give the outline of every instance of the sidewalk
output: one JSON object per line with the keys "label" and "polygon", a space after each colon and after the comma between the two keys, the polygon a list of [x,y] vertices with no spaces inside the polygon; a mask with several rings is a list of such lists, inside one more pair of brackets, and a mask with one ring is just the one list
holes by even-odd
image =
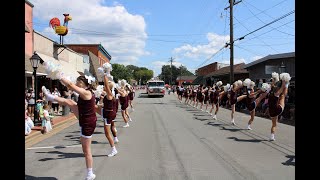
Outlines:
{"label": "sidewalk", "polygon": [[70,115],[62,116],[56,116],[52,119],[54,126],[53,124],[53,129],[49,132],[45,134],[42,134],[41,131],[42,128],[40,124],[40,126],[35,126],[32,128],[32,132],[27,136],[25,136],[25,148],[27,148],[33,145],[34,144],[39,142],[57,133],[63,129],[78,122],[74,114],[72,113],[68,114]]}

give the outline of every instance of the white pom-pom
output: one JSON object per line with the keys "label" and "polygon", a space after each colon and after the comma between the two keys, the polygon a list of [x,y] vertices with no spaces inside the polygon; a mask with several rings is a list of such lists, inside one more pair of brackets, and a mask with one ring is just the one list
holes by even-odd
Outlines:
{"label": "white pom-pom", "polygon": [[124,79],[122,79],[120,83],[120,86],[123,87],[127,84],[127,81]]}
{"label": "white pom-pom", "polygon": [[248,89],[253,89],[255,85],[255,82],[251,81],[247,86]]}
{"label": "white pom-pom", "polygon": [[229,90],[230,86],[230,84],[228,84],[224,86],[224,92],[227,92]]}
{"label": "white pom-pom", "polygon": [[109,63],[107,62],[103,64],[103,68],[107,71],[105,72],[111,72],[112,70],[112,65]]}
{"label": "white pom-pom", "polygon": [[103,67],[99,67],[97,70],[98,72],[98,76],[103,77],[105,73],[105,72]]}
{"label": "white pom-pom", "polygon": [[236,81],[236,85],[241,87],[243,83],[241,80],[237,80],[239,81]]}
{"label": "white pom-pom", "polygon": [[218,87],[222,85],[222,81],[218,81],[216,84]]}
{"label": "white pom-pom", "polygon": [[280,79],[286,82],[286,83],[289,82],[290,82],[291,78],[289,73],[281,73],[280,75]]}
{"label": "white pom-pom", "polygon": [[276,82],[280,81],[279,80],[279,74],[275,72],[273,72],[272,75],[273,80]]}
{"label": "white pom-pom", "polygon": [[261,89],[263,92],[268,92],[266,93],[270,92],[271,88],[271,85],[267,83],[263,83]]}
{"label": "white pom-pom", "polygon": [[251,79],[248,78],[244,80],[242,84],[244,85],[242,86],[247,86],[251,83]]}

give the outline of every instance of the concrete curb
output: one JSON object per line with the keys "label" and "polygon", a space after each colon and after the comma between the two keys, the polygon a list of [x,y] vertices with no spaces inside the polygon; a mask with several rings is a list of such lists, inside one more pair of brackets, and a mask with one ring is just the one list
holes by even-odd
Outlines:
{"label": "concrete curb", "polygon": [[43,134],[39,131],[37,131],[31,134],[30,135],[25,137],[25,148],[28,148],[37,143],[43,140],[48,138],[66,128],[78,122],[78,121],[74,115],[72,115],[66,119],[56,123],[51,131],[45,134]]}

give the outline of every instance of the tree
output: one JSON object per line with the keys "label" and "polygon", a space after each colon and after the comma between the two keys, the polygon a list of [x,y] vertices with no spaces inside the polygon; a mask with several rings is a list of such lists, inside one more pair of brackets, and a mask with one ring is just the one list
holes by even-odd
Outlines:
{"label": "tree", "polygon": [[145,68],[141,69],[143,70],[139,70],[134,73],[134,77],[138,77],[135,79],[139,82],[141,78],[141,84],[145,84],[147,81],[153,77],[153,71],[151,70],[149,70]]}
{"label": "tree", "polygon": [[132,77],[132,73],[130,72],[129,71],[127,67],[121,64],[118,64],[114,63],[113,65],[112,63],[112,68],[111,75],[112,75],[115,82],[116,82],[120,79],[126,79],[127,81],[131,79]]}
{"label": "tree", "polygon": [[[178,69],[176,66],[172,65],[172,84],[176,84],[176,80],[178,76],[188,76],[195,75],[189,71],[185,66],[180,66]],[[170,65],[163,65],[161,70],[161,74],[159,76],[160,79],[164,80],[166,84],[169,84],[171,80],[171,69]]]}

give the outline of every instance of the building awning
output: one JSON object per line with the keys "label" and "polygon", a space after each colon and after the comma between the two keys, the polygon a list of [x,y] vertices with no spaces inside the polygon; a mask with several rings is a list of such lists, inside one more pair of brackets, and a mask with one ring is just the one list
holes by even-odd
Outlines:
{"label": "building awning", "polygon": [[[30,61],[30,55],[29,57],[26,53],[25,55],[25,73],[28,74],[32,74],[33,72],[34,71]],[[39,64],[39,67],[37,69],[37,75],[47,75],[44,67],[42,64]]]}
{"label": "building awning", "polygon": [[98,82],[103,82],[103,81],[102,77],[98,76],[96,75],[98,75],[97,70],[100,66],[99,62],[99,58],[90,51],[88,51],[89,58],[90,64],[89,72],[96,78],[97,81],[98,79]]}
{"label": "building awning", "polygon": [[[37,52],[37,53],[41,58],[44,62],[52,62],[58,65],[60,65],[61,71],[65,73],[67,75],[73,76],[74,77],[78,77],[80,75],[76,69],[70,64],[67,62],[62,60],[58,60],[54,58],[44,54]],[[39,67],[43,67],[44,70],[44,68],[42,64],[41,64],[40,63]]]}

